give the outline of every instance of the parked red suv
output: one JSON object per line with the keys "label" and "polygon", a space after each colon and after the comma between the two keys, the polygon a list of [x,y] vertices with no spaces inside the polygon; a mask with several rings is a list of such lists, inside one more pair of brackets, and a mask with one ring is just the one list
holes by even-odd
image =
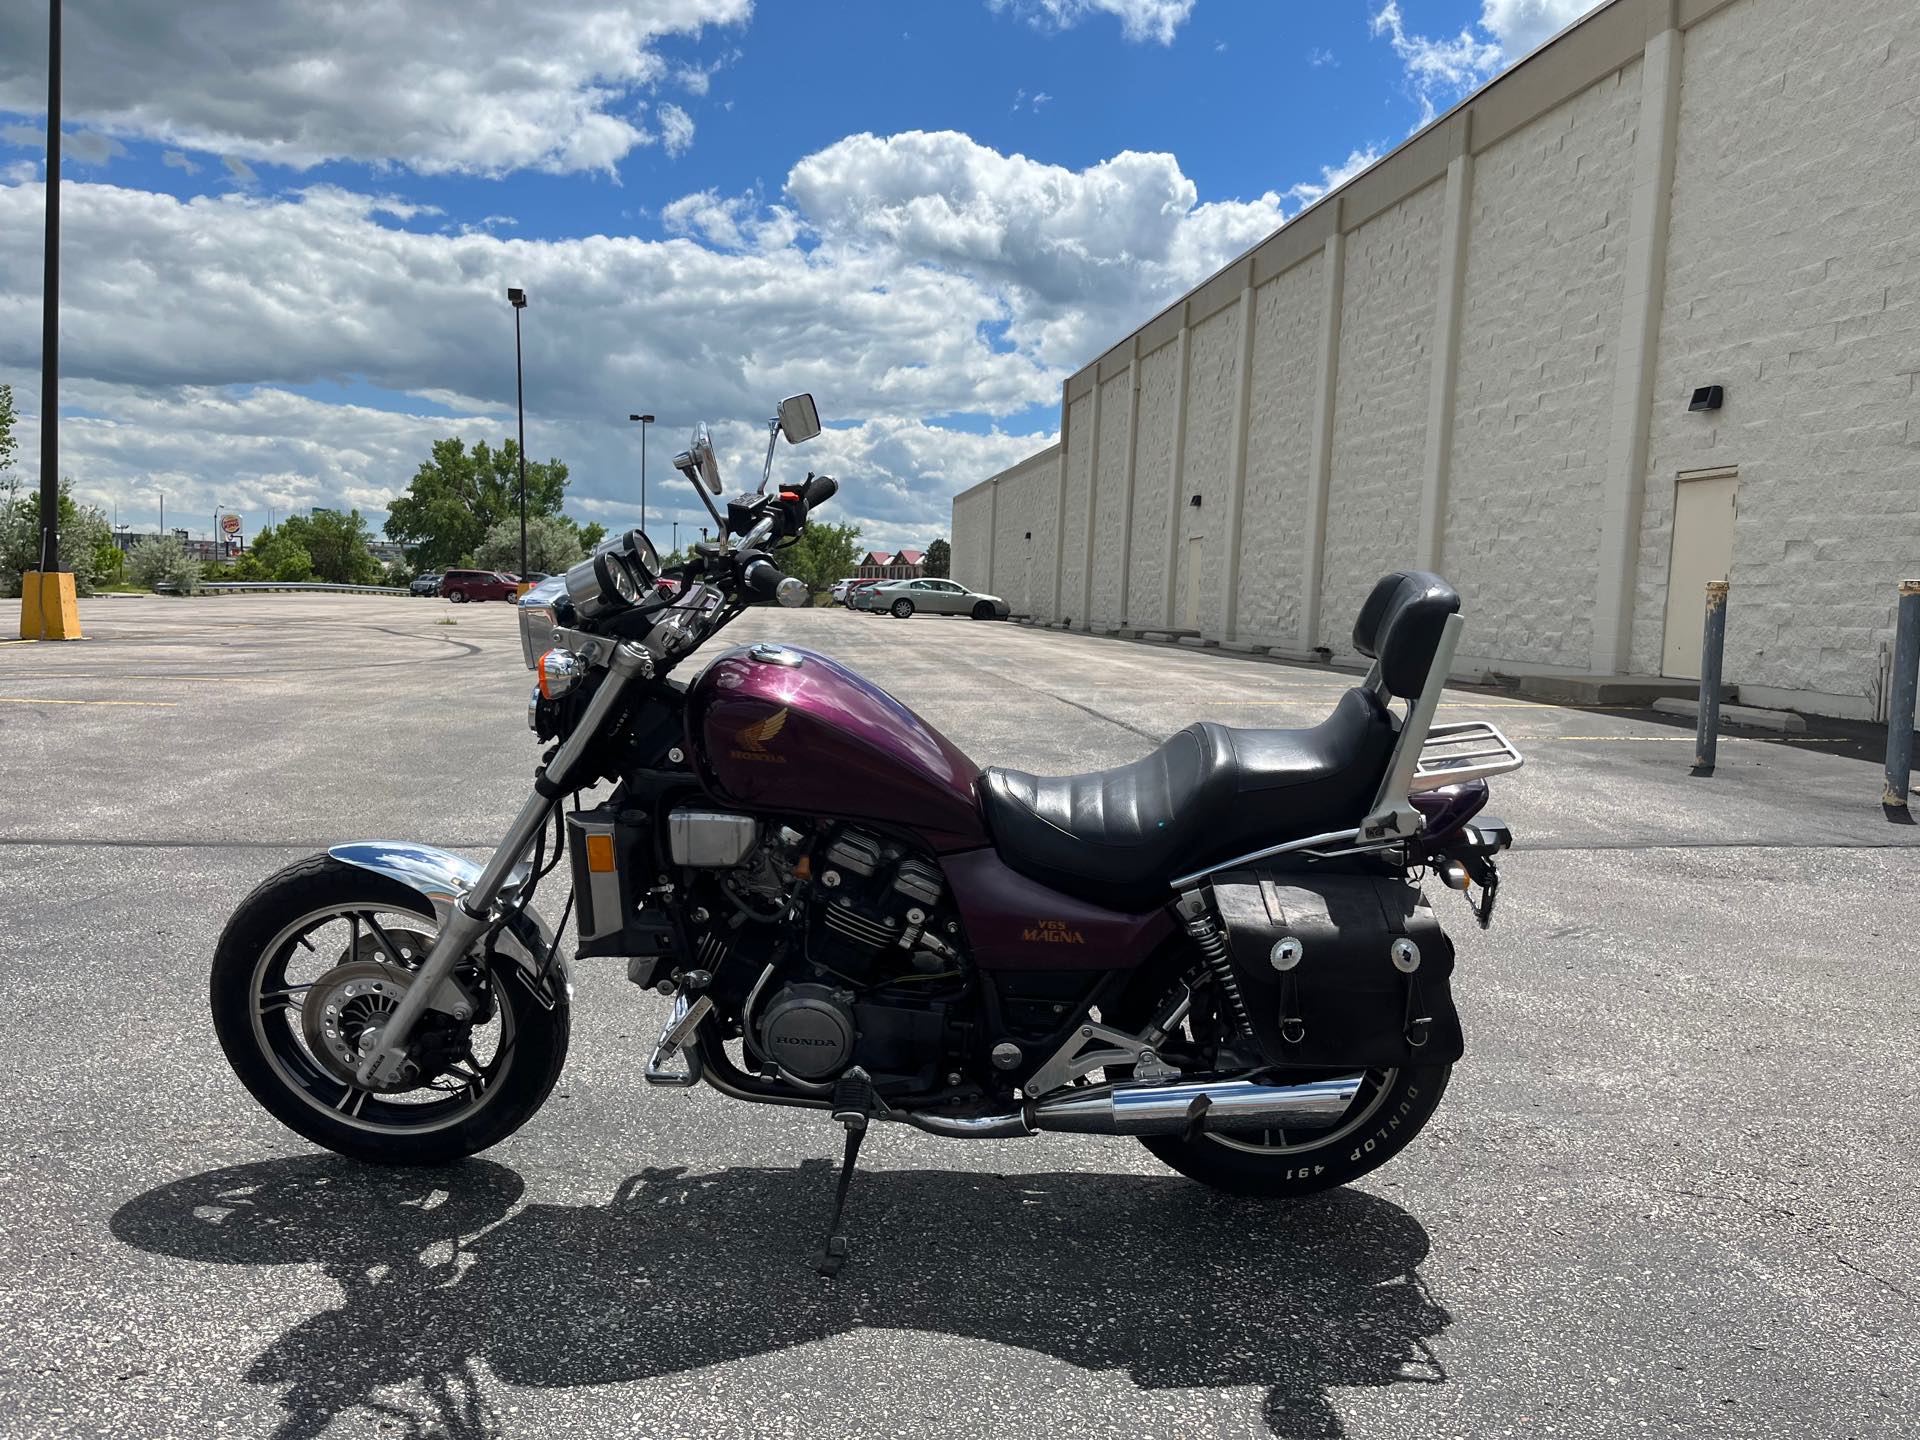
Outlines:
{"label": "parked red suv", "polygon": [[510,600],[515,598],[517,583],[514,577],[502,572],[461,569],[451,569],[443,573],[438,591],[439,595],[457,604],[469,601]]}

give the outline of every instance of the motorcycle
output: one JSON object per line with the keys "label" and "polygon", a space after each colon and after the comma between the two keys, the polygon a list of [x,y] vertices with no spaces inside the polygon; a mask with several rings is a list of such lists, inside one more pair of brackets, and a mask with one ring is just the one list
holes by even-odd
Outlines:
{"label": "motorcycle", "polygon": [[[876,1121],[965,1140],[1064,1132],[1135,1137],[1172,1169],[1227,1192],[1290,1198],[1350,1182],[1398,1154],[1433,1116],[1464,1044],[1450,989],[1454,950],[1418,882],[1430,874],[1490,924],[1509,830],[1484,815],[1489,780],[1523,761],[1494,725],[1433,723],[1464,621],[1454,588],[1424,571],[1383,576],[1363,606],[1352,639],[1372,667],[1317,727],[1268,731],[1197,722],[1133,764],[1067,778],[980,767],[912,710],[826,654],[767,642],[724,650],[689,682],[674,673],[753,603],[804,604],[808,592],[778,561],[839,486],[826,474],[768,491],[779,439],[801,444],[822,428],[811,396],[778,406],[759,488],[727,499],[705,425],[675,461],[714,518],[716,537],[664,575],[654,545],[636,529],[526,595],[517,608],[524,659],[535,679],[527,719],[544,751],[531,792],[487,864],[407,841],[348,842],[279,871],[244,900],[221,934],[209,985],[214,1024],[234,1071],[263,1107],[307,1139],[353,1158],[401,1164],[445,1163],[487,1148],[523,1126],[551,1092],[567,1053],[572,989],[561,933],[574,920],[573,960],[624,959],[629,980],[672,1001],[644,1079],[828,1115],[846,1131],[838,1188],[819,1267],[832,1274],[847,1253],[841,1215],[862,1139]],[[555,927],[531,903],[564,860],[573,886]]]}

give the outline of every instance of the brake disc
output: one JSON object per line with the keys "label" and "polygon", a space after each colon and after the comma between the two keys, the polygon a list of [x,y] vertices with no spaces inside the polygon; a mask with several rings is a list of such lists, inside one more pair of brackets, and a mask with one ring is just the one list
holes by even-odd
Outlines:
{"label": "brake disc", "polygon": [[381,1091],[405,1090],[422,1083],[417,1068],[410,1062],[389,1085],[367,1087],[356,1077],[359,1064],[378,1047],[385,1022],[405,994],[412,975],[398,966],[371,959],[345,961],[324,973],[308,988],[301,1012],[302,1033],[312,1054],[333,1077],[348,1084]]}

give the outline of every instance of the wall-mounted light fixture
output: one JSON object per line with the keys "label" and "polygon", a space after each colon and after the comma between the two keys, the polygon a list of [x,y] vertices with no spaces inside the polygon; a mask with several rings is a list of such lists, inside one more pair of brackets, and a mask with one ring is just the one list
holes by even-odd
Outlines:
{"label": "wall-mounted light fixture", "polygon": [[1025,539],[1030,541],[1032,538],[1032,533],[1032,531],[1025,532]]}
{"label": "wall-mounted light fixture", "polygon": [[1722,385],[1709,385],[1694,389],[1688,407],[1689,412],[1706,412],[1719,410],[1722,406],[1724,398],[1724,390]]}
{"label": "wall-mounted light fixture", "polygon": [[1191,496],[1189,502],[1190,508],[1201,508],[1202,504],[1202,495],[1196,493]]}

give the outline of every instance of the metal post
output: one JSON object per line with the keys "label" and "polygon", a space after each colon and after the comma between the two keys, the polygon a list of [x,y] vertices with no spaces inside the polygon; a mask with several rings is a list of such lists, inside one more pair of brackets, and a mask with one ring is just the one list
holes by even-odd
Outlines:
{"label": "metal post", "polygon": [[[43,268],[43,320],[40,449],[40,519],[39,572],[43,576],[60,571],[57,449],[58,405],[59,202],[61,171],[61,144],[62,0],[49,0],[49,63],[45,192],[45,222]],[[45,626],[44,600],[41,609],[43,633]],[[43,578],[41,595],[47,593]]]}
{"label": "metal post", "polygon": [[1711,776],[1715,770],[1728,581],[1709,581],[1705,587],[1705,614],[1697,724],[1696,755],[1692,773],[1697,776]]}
{"label": "metal post", "polygon": [[1913,740],[1917,693],[1920,689],[1920,579],[1902,580],[1899,590],[1888,729],[1883,805],[1890,811],[1906,811],[1908,804],[1909,786],[1913,757]]}
{"label": "metal post", "polygon": [[519,577],[523,582],[527,571],[527,517],[526,450],[524,423],[524,402],[520,315],[522,307],[516,306],[514,310],[516,341],[516,399],[518,420],[519,476],[519,517],[520,529],[519,552]]}

